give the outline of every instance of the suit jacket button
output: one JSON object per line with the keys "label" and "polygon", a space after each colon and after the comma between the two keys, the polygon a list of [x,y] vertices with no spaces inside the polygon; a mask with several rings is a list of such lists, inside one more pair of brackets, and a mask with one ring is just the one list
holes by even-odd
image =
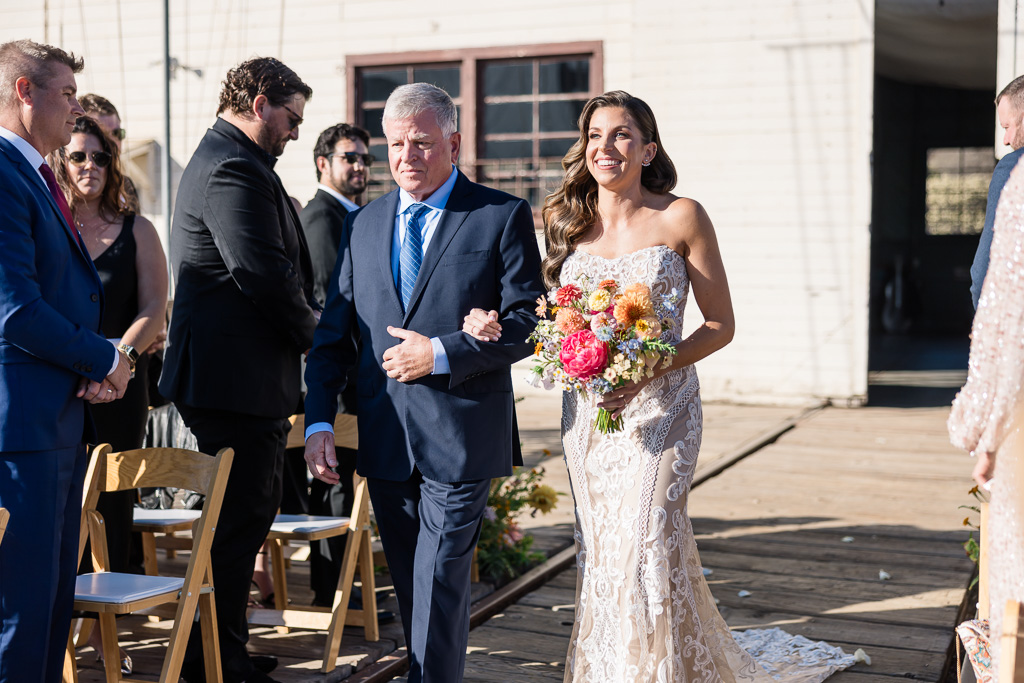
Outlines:
{"label": "suit jacket button", "polygon": [[85,367],[85,372],[90,373],[93,371],[93,367],[90,365]]}
{"label": "suit jacket button", "polygon": [[99,301],[99,297],[97,293],[93,293],[89,296],[92,302],[97,302]]}
{"label": "suit jacket button", "polygon": [[73,369],[78,370],[82,369],[81,368],[81,363],[77,362],[73,365]]}

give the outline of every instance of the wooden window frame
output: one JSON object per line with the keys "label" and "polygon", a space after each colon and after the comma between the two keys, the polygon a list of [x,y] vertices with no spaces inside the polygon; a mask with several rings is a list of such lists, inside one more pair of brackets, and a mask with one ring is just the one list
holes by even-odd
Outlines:
{"label": "wooden window frame", "polygon": [[346,55],[345,61],[347,88],[346,114],[348,121],[358,122],[362,99],[357,71],[363,68],[403,67],[408,68],[459,64],[460,68],[460,104],[461,108],[459,126],[462,137],[459,167],[470,179],[476,181],[478,177],[478,105],[481,100],[479,91],[480,77],[478,62],[504,59],[569,58],[576,57],[590,59],[589,93],[579,93],[586,97],[603,92],[603,41],[580,41],[576,42],[473,48]]}

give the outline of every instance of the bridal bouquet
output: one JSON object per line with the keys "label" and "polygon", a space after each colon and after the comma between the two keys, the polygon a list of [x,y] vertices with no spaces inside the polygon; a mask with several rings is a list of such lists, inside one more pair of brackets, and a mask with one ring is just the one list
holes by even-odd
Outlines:
{"label": "bridal bouquet", "polygon": [[[530,339],[535,342],[535,362],[532,370],[537,384],[547,388],[558,386],[564,390],[603,395],[634,381],[652,376],[659,361],[665,368],[670,364],[676,348],[661,339],[663,332],[672,326],[671,314],[675,309],[679,296],[675,288],[665,297],[655,297],[646,285],[638,283],[622,287],[616,280],[606,279],[596,283],[584,275],[538,299],[537,315],[541,318]],[[605,434],[622,430],[622,415],[613,421],[609,412],[602,408],[598,412],[595,428]]]}

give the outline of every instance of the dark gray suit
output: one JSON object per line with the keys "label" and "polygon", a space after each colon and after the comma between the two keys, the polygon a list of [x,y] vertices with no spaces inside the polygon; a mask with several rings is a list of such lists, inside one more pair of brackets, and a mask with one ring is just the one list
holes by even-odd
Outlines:
{"label": "dark gray suit", "polygon": [[322,190],[318,190],[316,194],[303,209],[301,216],[302,226],[309,246],[314,276],[313,292],[316,299],[322,303],[326,301],[328,283],[335,266],[345,219],[349,212],[337,198]]}
{"label": "dark gray suit", "polygon": [[1024,152],[1024,147],[1006,155],[1001,159],[994,170],[990,184],[988,194],[985,220],[977,251],[971,269],[971,294],[974,307],[977,309],[983,284],[989,263],[989,256],[995,215],[1002,189],[1009,177],[1010,173]]}
{"label": "dark gray suit", "polygon": [[[290,416],[300,399],[300,355],[311,346],[316,321],[311,306],[319,308],[312,296],[312,265],[297,215],[273,167],[276,161],[235,126],[220,118],[202,140],[184,172],[179,186],[171,236],[171,263],[177,286],[159,391],[173,401],[204,452],[211,454],[228,445],[235,449],[236,465],[232,468],[217,531],[211,550],[224,683],[245,680],[254,670],[244,647],[249,635],[245,613],[255,557],[266,536],[281,499],[284,450]],[[189,682],[202,679],[199,634],[193,631],[182,674]]]}

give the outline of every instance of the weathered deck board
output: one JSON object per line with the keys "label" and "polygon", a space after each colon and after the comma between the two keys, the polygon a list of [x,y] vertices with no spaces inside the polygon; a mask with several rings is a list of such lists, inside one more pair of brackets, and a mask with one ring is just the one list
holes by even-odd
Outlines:
{"label": "weathered deck board", "polygon": [[[704,566],[713,570],[707,581],[733,629],[777,625],[791,632],[841,645],[848,653],[863,647],[872,658],[872,666],[860,664],[831,678],[836,683],[892,683],[896,677],[937,681],[951,637],[954,618],[972,568],[961,547],[968,534],[961,524],[968,498],[970,461],[947,445],[944,409],[828,409],[817,413],[770,445],[693,491],[689,507]],[[568,570],[471,634],[466,680],[483,681],[561,680],[557,654],[564,651],[571,629],[575,571]],[[880,568],[892,574],[886,582],[878,578]],[[738,597],[740,589],[751,591],[750,597]]]}

